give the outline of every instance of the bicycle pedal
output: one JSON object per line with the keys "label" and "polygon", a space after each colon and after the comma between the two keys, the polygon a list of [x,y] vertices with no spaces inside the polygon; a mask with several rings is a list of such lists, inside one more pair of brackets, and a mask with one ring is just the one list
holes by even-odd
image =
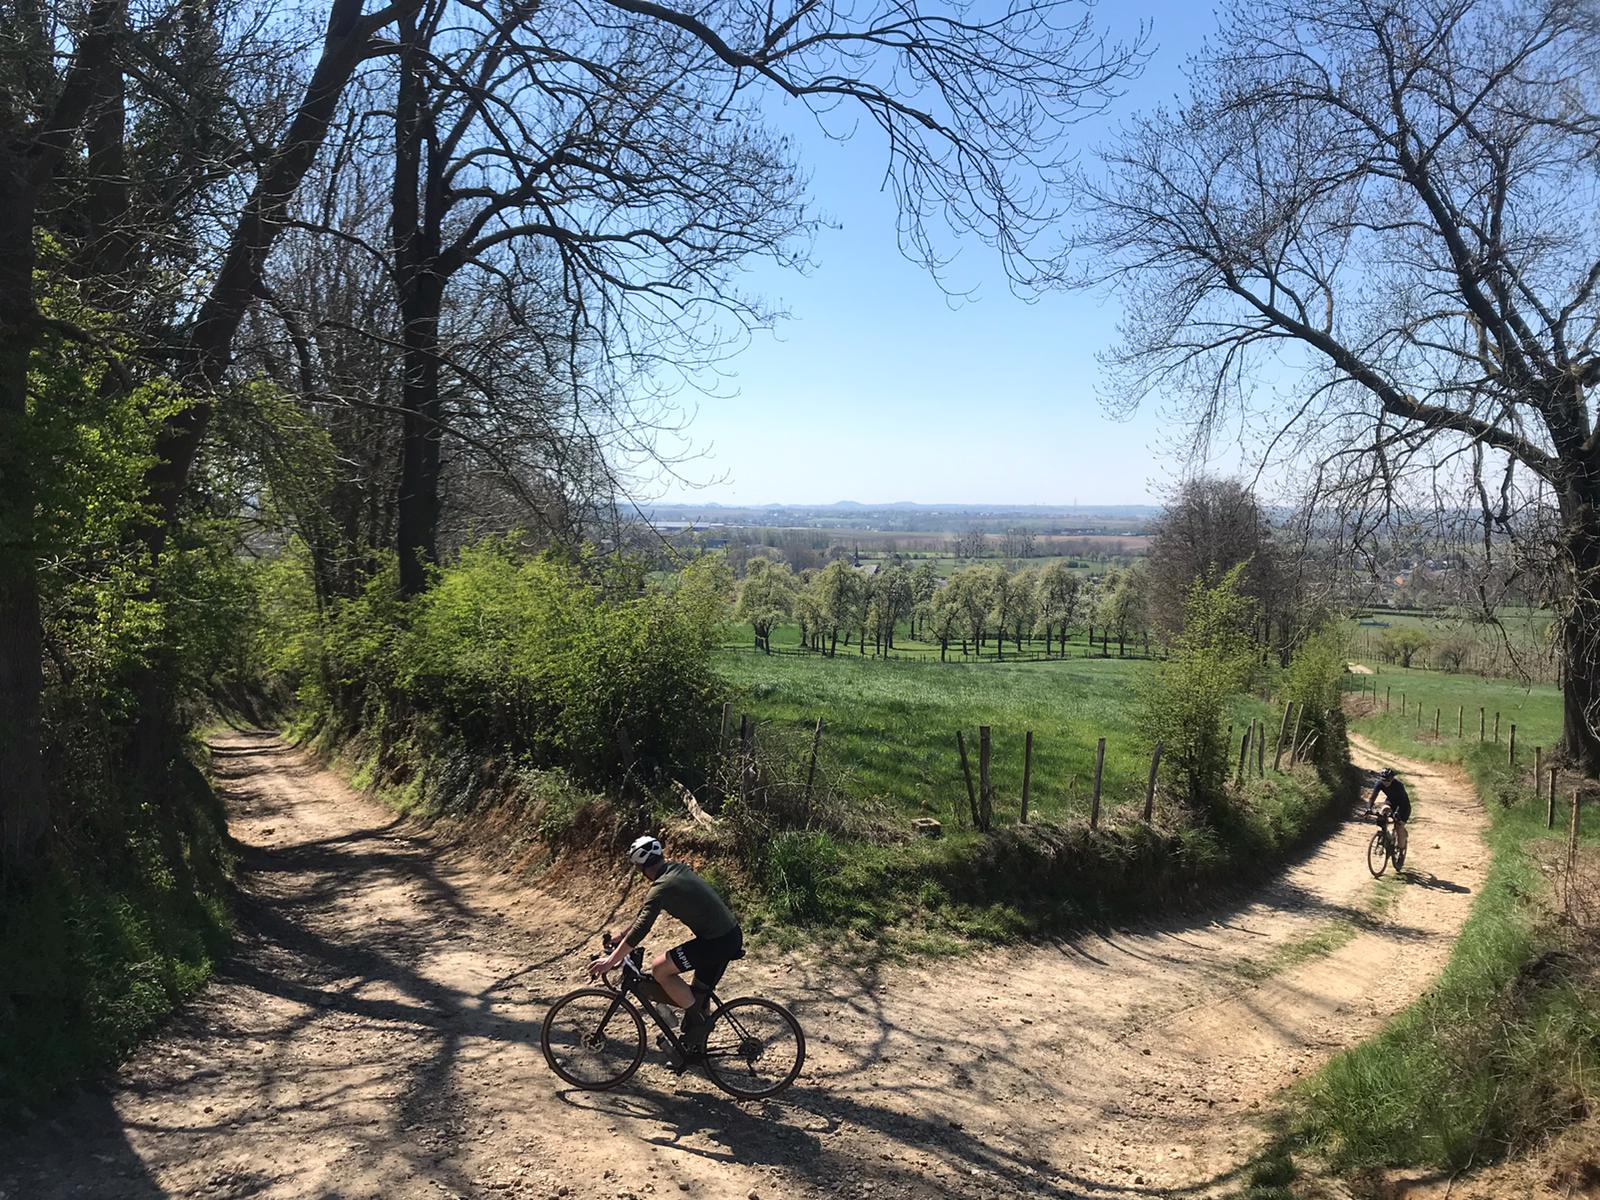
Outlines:
{"label": "bicycle pedal", "polygon": [[682,1074],[688,1066],[688,1060],[677,1053],[667,1041],[663,1035],[656,1035],[656,1045],[666,1058],[669,1069],[675,1074]]}

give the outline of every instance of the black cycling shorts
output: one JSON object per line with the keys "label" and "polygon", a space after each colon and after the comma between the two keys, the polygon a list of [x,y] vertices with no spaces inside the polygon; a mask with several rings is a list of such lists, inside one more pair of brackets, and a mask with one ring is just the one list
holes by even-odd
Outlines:
{"label": "black cycling shorts", "polygon": [[680,972],[694,971],[693,985],[697,992],[708,993],[718,985],[730,963],[744,956],[742,930],[736,926],[730,933],[710,938],[695,938],[668,951],[668,956]]}

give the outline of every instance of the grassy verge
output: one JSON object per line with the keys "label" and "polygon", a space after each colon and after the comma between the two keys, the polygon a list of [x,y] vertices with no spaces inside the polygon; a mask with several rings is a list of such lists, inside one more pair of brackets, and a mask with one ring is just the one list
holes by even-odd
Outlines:
{"label": "grassy verge", "polygon": [[0,898],[0,1117],[21,1117],[50,1094],[84,1074],[116,1062],[206,980],[227,949],[231,931],[227,901],[228,865],[224,817],[201,772],[186,764],[174,770],[169,790],[158,804],[128,805],[129,815],[115,840],[106,835],[64,841],[51,861],[25,882],[10,881]]}
{"label": "grassy verge", "polygon": [[[752,826],[731,806],[713,831],[688,823],[676,789],[622,799],[576,788],[558,772],[529,770],[505,755],[483,755],[423,725],[381,750],[360,738],[317,747],[336,756],[351,780],[402,811],[492,828],[506,858],[539,869],[563,852],[601,852],[648,826],[664,831],[671,851],[698,866],[728,895],[750,931],[786,944],[823,939],[852,957],[913,952],[949,953],[1190,903],[1261,878],[1322,829],[1344,783],[1304,766],[1244,785],[1225,822],[1201,828],[1160,807],[1152,827],[1140,821],[1148,762],[1138,750],[1130,714],[1131,674],[1145,664],[1094,663],[904,669],[893,663],[781,659],[743,655],[766,683],[747,683],[741,699],[772,730],[807,735],[819,705],[828,714],[824,750],[829,783],[802,828]],[[953,744],[956,713],[996,724],[997,829],[985,835],[965,824],[966,794]],[[1083,730],[1117,735],[1108,752],[1101,828],[1087,827],[1087,796],[1070,788],[1075,763],[1082,788],[1092,776],[1093,742]],[[1021,730],[1036,728],[1032,817],[1019,825]],[[931,811],[945,823],[941,838],[913,838],[908,818]],[[796,737],[785,748],[784,760],[802,759],[810,737]]]}

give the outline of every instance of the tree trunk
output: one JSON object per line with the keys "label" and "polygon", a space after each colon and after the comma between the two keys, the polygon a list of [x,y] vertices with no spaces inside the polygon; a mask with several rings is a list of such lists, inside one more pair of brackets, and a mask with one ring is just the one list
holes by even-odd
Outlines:
{"label": "tree trunk", "polygon": [[13,144],[8,136],[0,147],[0,482],[0,678],[0,861],[8,870],[31,864],[49,823],[41,760],[41,627],[34,528],[35,482],[28,435],[27,374],[29,356],[37,334],[32,273],[34,265],[33,228],[36,197],[26,177],[27,163],[10,151]]}
{"label": "tree trunk", "polygon": [[[362,0],[333,0],[320,57],[290,125],[260,177],[233,230],[228,249],[185,344],[177,374],[200,398],[166,420],[156,442],[156,459],[145,478],[157,514],[148,539],[153,552],[159,553],[179,508],[193,464],[215,408],[210,395],[222,383],[231,359],[233,341],[244,315],[259,293],[266,259],[287,218],[287,212],[300,183],[321,150],[347,83],[371,51],[371,32],[362,25]],[[421,0],[398,0],[397,8],[413,14],[421,5]]]}
{"label": "tree trunk", "polygon": [[402,44],[396,111],[392,231],[395,248],[399,307],[403,322],[402,471],[398,497],[397,545],[402,593],[413,597],[427,588],[427,567],[437,563],[437,533],[441,507],[439,491],[442,434],[438,336],[445,281],[440,267],[442,185],[425,88],[418,59],[423,48],[411,16],[401,20]]}
{"label": "tree trunk", "polygon": [[1600,507],[1592,496],[1574,497],[1570,488],[1562,497],[1569,594],[1561,616],[1563,720],[1562,749],[1584,776],[1600,776],[1600,735],[1595,727],[1600,723]]}

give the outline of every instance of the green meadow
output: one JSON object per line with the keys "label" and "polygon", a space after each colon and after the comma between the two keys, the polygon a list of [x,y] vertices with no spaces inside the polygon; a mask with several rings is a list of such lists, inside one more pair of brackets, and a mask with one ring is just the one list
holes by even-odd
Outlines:
{"label": "green meadow", "polygon": [[[719,651],[718,667],[736,688],[736,708],[765,724],[806,731],[823,718],[825,758],[847,774],[851,794],[886,802],[905,817],[928,815],[949,822],[967,806],[955,732],[965,733],[973,774],[977,772],[977,731],[982,724],[992,727],[997,822],[1015,822],[1020,804],[1026,732],[1035,734],[1030,810],[1045,819],[1062,820],[1088,813],[1099,737],[1107,739],[1102,802],[1109,808],[1142,804],[1151,749],[1138,732],[1137,685],[1157,664],[1113,657],[1086,657],[1080,643],[1062,660],[1022,662],[951,662],[881,659],[840,651],[835,658],[797,652],[766,655],[744,647]],[[1234,714],[1240,728],[1253,717],[1270,715],[1265,705],[1241,698]]]}

